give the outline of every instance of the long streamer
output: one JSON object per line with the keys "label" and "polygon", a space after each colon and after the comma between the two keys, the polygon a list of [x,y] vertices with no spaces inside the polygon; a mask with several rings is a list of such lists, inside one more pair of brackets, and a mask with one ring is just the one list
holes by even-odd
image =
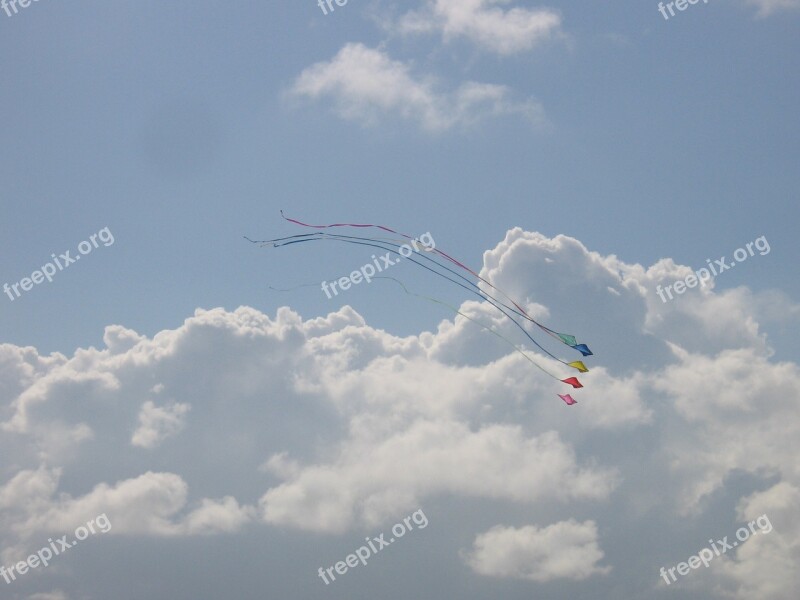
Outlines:
{"label": "long streamer", "polygon": [[[554,355],[535,340],[523,326],[507,312],[502,307],[524,318],[525,315],[503,303],[470,280],[459,273],[423,254],[417,255],[428,261],[437,267],[445,270],[464,281],[471,287],[467,287],[444,274],[428,267],[410,257],[402,257],[456,284],[491,304],[514,323],[532,343],[553,359],[563,364],[576,369],[581,372],[587,372],[585,365],[580,361],[567,362]],[[380,238],[370,238],[358,236],[347,236],[335,234],[315,233],[270,240],[255,241],[245,238],[254,243],[279,247],[299,243],[326,239],[374,247],[392,252],[401,256],[395,248],[391,247],[387,248]],[[397,245],[397,240],[389,240]]]}
{"label": "long streamer", "polygon": [[[436,247],[434,252],[465,270],[501,294],[515,306],[526,318],[556,339],[569,346],[579,351],[585,356],[593,354],[585,344],[578,344],[574,336],[560,333],[545,326],[528,315],[526,311],[503,291],[461,262]],[[344,227],[365,228],[375,228],[399,235],[409,240],[414,239],[407,234],[395,230],[384,225],[374,224],[346,223],[337,223],[322,225],[309,224],[286,216],[281,209],[280,214],[285,220],[304,227],[318,229],[324,229]]]}

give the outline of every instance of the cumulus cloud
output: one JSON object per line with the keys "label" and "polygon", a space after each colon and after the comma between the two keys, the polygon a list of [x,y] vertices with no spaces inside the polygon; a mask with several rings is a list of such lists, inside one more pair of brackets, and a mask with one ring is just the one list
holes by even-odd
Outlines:
{"label": "cumulus cloud", "polygon": [[604,555],[599,545],[596,523],[589,521],[581,523],[574,520],[556,523],[540,529],[535,526],[526,526],[520,528],[497,526],[475,537],[471,552],[462,555],[469,566],[477,573],[487,576],[524,579],[540,582],[562,579],[582,580],[593,575],[608,574],[612,568],[597,565]]}
{"label": "cumulus cloud", "polygon": [[799,588],[800,578],[796,566],[800,560],[800,529],[797,513],[800,502],[800,488],[783,480],[765,491],[757,492],[742,499],[737,507],[737,516],[743,524],[756,520],[755,534],[738,547],[735,557],[728,557],[715,565],[718,578],[717,589],[727,597],[736,599],[757,598],[767,600],[781,600],[787,597],[787,590]]}
{"label": "cumulus cloud", "polygon": [[685,510],[696,510],[700,501],[723,485],[726,477],[739,470],[762,475],[778,474],[793,481],[800,481],[797,463],[783,450],[793,444],[800,434],[800,421],[786,416],[796,415],[800,396],[800,370],[796,364],[786,362],[772,363],[751,349],[741,348],[710,356],[678,352],[679,362],[668,367],[652,379],[653,388],[670,398],[677,414],[688,426],[669,440],[665,450],[669,453],[671,469],[681,473],[681,504]]}
{"label": "cumulus cloud", "polygon": [[561,34],[561,17],[556,11],[546,8],[529,9],[516,6],[507,9],[503,6],[510,4],[510,0],[427,0],[423,8],[405,14],[392,26],[401,33],[440,33],[446,41],[463,38],[489,51],[502,55],[506,55],[526,51]]}
{"label": "cumulus cloud", "polygon": [[55,495],[61,476],[61,470],[40,468],[36,471],[22,471],[0,488],[0,508],[6,509],[2,515],[5,525],[22,541],[33,538],[35,534],[51,531],[70,531],[101,514],[106,514],[112,525],[114,535],[125,534],[166,536],[203,534],[234,531],[250,519],[253,510],[240,506],[232,496],[220,500],[202,499],[197,507],[191,508],[187,506],[188,486],[180,476],[170,473],[148,473],[113,484],[100,483],[83,496],[75,497],[65,493]]}
{"label": "cumulus cloud", "polygon": [[503,85],[467,81],[452,91],[444,91],[433,77],[415,77],[410,65],[393,59],[383,50],[369,48],[359,43],[349,43],[342,48],[332,60],[317,63],[307,68],[298,77],[290,90],[293,95],[320,101],[331,101],[334,110],[343,118],[373,125],[383,116],[392,115],[417,123],[427,131],[438,132],[457,127],[469,126],[488,117],[518,115],[535,126],[544,123],[544,112],[535,100],[514,100],[510,89]]}
{"label": "cumulus cloud", "polygon": [[527,440],[519,427],[491,426],[472,433],[464,424],[449,422],[420,422],[383,440],[374,439],[374,428],[359,433],[359,438],[347,444],[338,460],[331,464],[312,466],[294,475],[290,481],[270,490],[261,501],[267,522],[290,524],[301,528],[343,532],[356,519],[375,525],[420,503],[421,499],[432,495],[449,494],[529,502],[545,497],[567,500],[579,498],[606,499],[616,483],[616,474],[608,470],[579,467],[571,448],[563,443],[555,432]]}
{"label": "cumulus cloud", "polygon": [[[777,311],[787,327],[797,322],[798,307],[786,297],[740,288],[722,289],[722,279],[663,304],[654,288],[676,279],[690,269],[667,258],[647,267],[590,250],[569,235],[550,237],[516,228],[484,254],[481,273],[547,323],[562,324],[593,348],[576,406],[567,407],[555,396],[564,386],[532,366],[524,356],[464,317],[447,318],[431,331],[399,337],[372,326],[351,307],[307,320],[286,307],[270,317],[253,308],[198,310],[178,326],[147,337],[117,325],[106,328],[105,346],[40,357],[35,349],[0,345],[1,424],[0,541],[10,562],[54,533],[69,531],[104,512],[113,524],[110,540],[128,535],[179,542],[192,536],[242,533],[245,528],[318,541],[369,528],[372,532],[423,505],[433,521],[437,501],[466,508],[456,530],[476,540],[466,559],[475,573],[539,583],[563,578],[618,577],[620,566],[603,560],[619,554],[621,541],[662,518],[656,534],[669,539],[678,520],[692,519],[694,530],[717,536],[719,523],[709,526],[708,507],[721,497],[739,512],[729,515],[732,528],[767,512],[776,529],[768,535],[756,536],[705,572],[707,596],[778,598],[795,587],[797,501],[800,475],[791,452],[799,433],[800,372],[796,363],[774,358],[762,320]],[[523,343],[522,333],[487,303],[467,298],[459,310],[513,341]],[[550,526],[488,528],[511,509],[529,524],[545,514]],[[567,374],[564,366],[531,347],[526,354],[552,373]],[[671,538],[676,556],[688,556],[698,549]],[[448,542],[455,529],[441,534],[442,552],[458,553]],[[568,347],[546,346],[567,359]],[[752,479],[733,485],[731,480],[744,472]],[[601,551],[597,530],[605,532]]]}
{"label": "cumulus cloud", "polygon": [[185,403],[178,403],[158,408],[152,401],[148,400],[142,406],[139,416],[139,426],[132,436],[131,444],[145,448],[153,448],[165,439],[175,435],[181,431],[185,424],[185,417],[190,409],[190,405]]}
{"label": "cumulus cloud", "polygon": [[768,17],[780,12],[788,10],[795,10],[800,9],[800,0],[746,0],[748,4],[757,8],[757,16],[762,17]]}

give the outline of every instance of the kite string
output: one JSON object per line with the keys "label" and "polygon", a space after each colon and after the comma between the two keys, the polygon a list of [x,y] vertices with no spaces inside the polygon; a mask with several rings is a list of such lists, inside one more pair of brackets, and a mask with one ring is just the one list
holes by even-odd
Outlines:
{"label": "kite string", "polygon": [[[405,257],[412,262],[425,269],[473,293],[496,308],[516,326],[520,329],[525,336],[537,347],[553,359],[567,366],[583,372],[587,371],[582,362],[576,362],[568,363],[553,354],[536,341],[524,327],[510,314],[504,310],[501,306],[512,312],[517,312],[496,299],[469,280],[446,266],[423,254],[419,256],[425,259],[437,266],[446,270],[468,283],[472,288],[467,287],[444,274],[428,267],[410,257]],[[388,248],[378,239],[332,234],[315,233],[307,235],[293,236],[280,239],[288,241],[269,240],[263,243],[271,243],[275,247],[311,241],[330,240],[378,248],[404,256],[392,247]],[[396,244],[396,240],[391,240]],[[306,284],[312,286],[315,284]]]}
{"label": "kite string", "polygon": [[532,359],[512,342],[507,338],[488,326],[462,312],[457,308],[435,298],[409,291],[405,284],[401,281],[393,277],[387,276],[377,276],[372,279],[387,279],[392,280],[399,284],[407,294],[419,297],[444,306],[452,311],[476,324],[488,332],[498,337],[511,347],[544,373],[557,380],[562,381],[559,377],[551,373]]}
{"label": "kite string", "polygon": [[[525,328],[521,325],[500,307],[501,306],[547,331],[551,331],[528,316],[500,301],[471,280],[445,265],[438,262],[426,254],[419,254],[419,256],[454,275],[475,289],[467,288],[449,277],[435,270],[422,266],[434,273],[474,293],[494,306],[510,319],[521,329],[528,339],[553,359],[582,372],[586,372],[585,365],[579,361],[567,362],[560,359],[547,350],[532,338]],[[308,234],[301,234],[257,242],[249,240],[254,243],[260,243],[262,247],[268,245],[276,247],[309,241],[316,241],[322,239],[330,239],[352,243],[359,243],[352,240],[361,240],[366,245],[386,250],[386,246],[371,244],[365,242],[375,242],[382,245],[386,239],[396,246],[401,242],[392,238],[374,238],[317,232]],[[586,345],[578,345],[573,336],[558,334],[557,339],[585,355],[592,354],[588,349],[580,350]],[[391,252],[398,253],[397,248],[388,248]],[[409,258],[412,262],[419,263]]]}
{"label": "kite string", "polygon": [[[532,322],[553,337],[566,345],[570,345],[553,330],[537,322],[518,304],[509,296],[489,281],[484,278],[464,264],[437,248],[434,248],[434,252],[444,257],[460,267],[464,269],[491,287],[501,294],[508,300]],[[287,221],[306,227],[318,229],[322,229],[344,227],[367,228],[376,228],[399,235],[411,240],[411,236],[395,230],[383,225],[373,224],[337,223],[325,225],[316,225],[308,224],[292,218],[287,217],[281,208],[280,214]]]}

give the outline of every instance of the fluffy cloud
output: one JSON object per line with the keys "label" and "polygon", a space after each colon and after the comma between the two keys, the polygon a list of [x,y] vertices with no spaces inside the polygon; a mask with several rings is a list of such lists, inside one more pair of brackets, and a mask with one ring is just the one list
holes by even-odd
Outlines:
{"label": "fluffy cloud", "polygon": [[800,9],[800,0],[746,0],[748,4],[753,6],[758,9],[757,15],[760,17],[767,17],[786,10],[795,10]]}
{"label": "fluffy cloud", "polygon": [[735,558],[723,560],[714,565],[718,578],[717,589],[728,597],[739,599],[756,598],[767,600],[780,600],[787,598],[787,589],[797,589],[800,584],[800,576],[796,567],[800,558],[800,526],[797,517],[797,511],[800,504],[800,488],[787,482],[781,482],[767,490],[755,493],[741,500],[737,508],[737,516],[743,524],[757,520],[756,532],[739,548]]}
{"label": "fluffy cloud", "polygon": [[613,472],[579,467],[571,448],[564,444],[555,432],[527,440],[519,427],[491,426],[472,433],[464,424],[449,422],[418,422],[407,429],[385,439],[375,439],[374,430],[365,424],[359,438],[348,443],[334,463],[302,470],[292,477],[291,481],[269,491],[262,500],[265,518],[268,522],[288,524],[303,528],[331,531],[341,531],[351,526],[356,508],[361,510],[360,518],[370,525],[377,525],[393,515],[419,504],[422,498],[442,494],[451,494],[529,502],[545,497],[567,500],[579,498],[606,499],[617,480]]}
{"label": "fluffy cloud", "polygon": [[317,100],[329,100],[338,114],[343,118],[372,124],[385,115],[394,115],[420,124],[424,129],[433,132],[471,125],[485,118],[517,114],[536,126],[544,121],[542,106],[532,100],[514,101],[507,86],[470,81],[463,83],[454,91],[443,91],[432,77],[414,77],[410,65],[390,58],[383,50],[369,48],[359,43],[349,43],[343,47],[333,59],[310,66],[301,73],[291,88],[291,94]]}
{"label": "fluffy cloud", "polygon": [[681,504],[688,510],[698,510],[697,503],[724,484],[725,478],[738,470],[764,475],[778,475],[800,482],[800,473],[794,460],[785,451],[800,435],[800,421],[786,416],[797,414],[800,391],[800,370],[795,363],[771,363],[750,349],[737,349],[710,356],[677,352],[680,362],[668,367],[653,379],[653,388],[670,398],[680,419],[688,426],[670,436],[670,444],[664,449],[669,452],[671,469],[681,474]]}
{"label": "fluffy cloud", "polygon": [[102,514],[107,514],[115,535],[126,534],[165,536],[202,534],[235,531],[252,517],[252,509],[240,506],[233,497],[227,497],[220,500],[202,499],[197,507],[187,511],[188,485],[179,475],[148,472],[138,477],[118,482],[114,485],[100,483],[85,495],[75,498],[63,492],[56,496],[62,470],[41,468],[36,471],[21,471],[0,489],[0,507],[4,524],[19,540],[24,541],[44,532],[68,532]]}
{"label": "fluffy cloud", "polygon": [[513,7],[506,10],[501,6],[509,4],[511,0],[427,0],[423,9],[406,13],[394,26],[401,33],[422,33],[439,32],[447,42],[453,39],[464,38],[490,51],[503,55],[526,51],[543,42],[561,34],[561,19],[558,13],[550,9],[533,9]]}
{"label": "fluffy cloud", "polygon": [[131,444],[145,448],[152,448],[158,445],[161,441],[178,433],[182,430],[185,424],[185,416],[190,409],[190,405],[185,403],[179,403],[158,408],[152,401],[148,400],[142,406],[139,416],[139,426],[132,436]]}
{"label": "fluffy cloud", "polygon": [[519,528],[497,526],[475,537],[471,552],[463,554],[465,560],[474,571],[482,575],[498,577],[526,579],[538,582],[545,582],[556,579],[568,579],[581,580],[593,575],[610,573],[611,568],[596,565],[604,555],[598,544],[596,523],[589,521],[579,523],[573,520],[553,524],[540,529],[534,526],[527,526]]}
{"label": "fluffy cloud", "polygon": [[[475,324],[475,320],[516,344],[526,339],[490,305],[470,298],[459,308],[465,315],[442,321],[434,330],[400,338],[371,326],[350,306],[307,321],[286,307],[270,317],[252,308],[199,310],[178,327],[147,337],[120,326],[108,326],[103,347],[41,357],[33,348],[0,345],[0,385],[3,391],[0,479],[0,541],[10,561],[56,532],[67,532],[105,512],[113,525],[110,539],[132,535],[176,542],[194,536],[238,533],[256,524],[267,534],[296,535],[315,541],[379,528],[423,504],[432,519],[438,501],[462,506],[466,518],[441,534],[442,552],[456,554],[454,535],[476,540],[466,559],[476,573],[540,583],[564,577],[618,576],[619,538],[639,535],[642,524],[664,519],[654,533],[669,540],[676,522],[690,520],[695,531],[719,534],[706,517],[711,503],[723,498],[740,512],[729,515],[731,525],[768,513],[776,530],[754,538],[695,578],[707,596],[779,598],[795,585],[797,503],[800,475],[791,454],[799,426],[800,371],[795,363],[775,359],[762,326],[763,317],[780,312],[788,326],[797,321],[798,307],[782,296],[742,289],[718,290],[721,280],[663,304],[654,290],[689,270],[667,258],[647,267],[589,250],[577,239],[513,229],[485,255],[481,273],[547,323],[564,323],[594,350],[574,407],[567,407],[555,396],[564,386],[535,368],[515,349]],[[545,519],[554,526],[487,529],[511,510],[526,524]],[[548,371],[566,375],[565,366],[529,347],[524,352]],[[679,559],[697,551],[676,537],[669,542]],[[665,562],[650,554],[641,557],[655,572]],[[570,349],[545,341],[547,348],[566,358]],[[745,485],[729,483],[742,472],[751,478]],[[605,533],[601,552],[595,522]]]}

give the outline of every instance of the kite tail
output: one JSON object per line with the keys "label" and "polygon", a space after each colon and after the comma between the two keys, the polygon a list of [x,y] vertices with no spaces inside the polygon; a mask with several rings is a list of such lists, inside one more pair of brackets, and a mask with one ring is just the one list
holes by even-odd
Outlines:
{"label": "kite tail", "polygon": [[[559,333],[539,323],[534,319],[518,304],[504,292],[464,264],[438,248],[433,248],[434,252],[455,264],[468,272],[501,294],[508,300],[521,312],[523,316],[554,338],[571,347],[581,352],[583,356],[592,355],[591,351],[584,345],[585,350],[576,346],[577,342],[570,344],[563,339]],[[375,228],[402,236],[409,240],[414,239],[407,234],[395,230],[384,225],[376,224],[338,223],[319,225],[310,224],[291,218],[287,217],[281,208],[280,213],[283,218],[292,223],[305,227],[317,229],[325,229],[343,227],[366,228]]]}
{"label": "kite tail", "polygon": [[[510,340],[484,324],[457,309],[456,307],[431,297],[420,294],[410,291],[403,282],[387,275],[381,275],[372,279],[390,279],[398,284],[402,287],[404,292],[410,296],[416,296],[445,307],[471,321],[486,331],[495,335],[523,356],[529,362],[538,369],[552,378],[576,388],[584,387],[574,376],[567,379],[560,379],[542,366],[521,350]],[[569,404],[577,404],[568,393],[567,395],[572,402],[567,402],[564,396],[558,394],[559,397]]]}
{"label": "kite tail", "polygon": [[[501,307],[519,315],[524,316],[483,290],[467,278],[446,266],[421,253],[419,257],[424,259],[460,278],[472,287],[468,287],[449,277],[445,274],[428,267],[411,257],[406,258],[421,267],[465,289],[491,304],[512,322],[537,347],[553,359],[565,365],[576,369],[581,372],[589,371],[581,361],[567,362],[557,357],[537,342],[519,322]],[[326,239],[378,248],[399,254],[394,247],[387,248],[381,240],[387,238],[372,238],[331,234],[319,232],[263,241],[262,244],[270,244],[274,247],[279,247],[297,243]],[[397,244],[398,240],[390,239],[393,244]]]}

